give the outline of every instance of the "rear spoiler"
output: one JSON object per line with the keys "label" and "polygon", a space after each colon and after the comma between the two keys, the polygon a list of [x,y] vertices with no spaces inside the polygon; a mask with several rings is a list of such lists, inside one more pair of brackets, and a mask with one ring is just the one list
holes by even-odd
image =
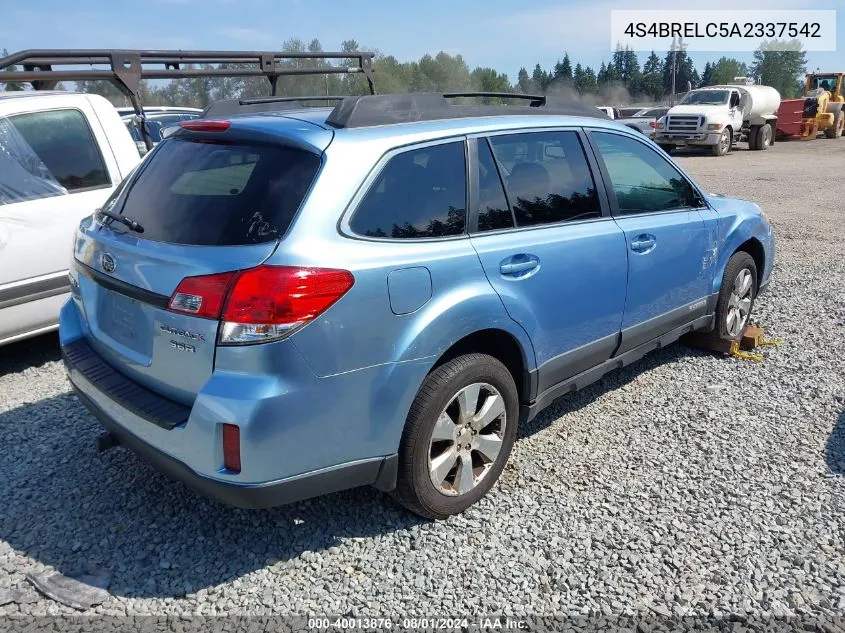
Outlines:
{"label": "rear spoiler", "polygon": [[[143,120],[143,109],[138,99],[141,79],[169,79],[207,77],[266,77],[270,83],[270,95],[276,96],[278,77],[283,76],[341,74],[364,74],[371,95],[375,93],[372,52],[323,52],[317,53],[250,51],[148,50],[88,49],[28,49],[0,59],[0,72],[21,65],[22,71],[0,75],[5,83],[14,82],[30,83],[34,90],[54,90],[59,81],[98,80],[110,81],[128,97],[137,115]],[[336,65],[319,68],[290,68],[289,61],[302,59],[325,60],[350,60],[351,65]],[[141,129],[145,144],[149,150],[153,144],[142,122]],[[212,64],[214,68],[184,67],[196,64]]]}

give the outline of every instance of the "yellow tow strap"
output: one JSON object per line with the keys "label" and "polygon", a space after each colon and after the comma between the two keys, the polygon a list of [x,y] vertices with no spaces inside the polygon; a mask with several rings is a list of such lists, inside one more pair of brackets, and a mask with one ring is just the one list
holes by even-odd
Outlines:
{"label": "yellow tow strap", "polygon": [[[741,350],[739,341],[735,341],[731,344],[730,353],[731,355],[742,359],[763,362],[764,358],[762,355],[756,354]],[[771,346],[783,344],[783,340],[779,339],[767,339],[759,338],[756,343],[756,346]]]}

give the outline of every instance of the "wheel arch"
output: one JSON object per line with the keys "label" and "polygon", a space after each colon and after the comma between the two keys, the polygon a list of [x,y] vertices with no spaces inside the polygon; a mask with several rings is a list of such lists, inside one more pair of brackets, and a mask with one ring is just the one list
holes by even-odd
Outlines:
{"label": "wheel arch", "polygon": [[[519,395],[520,403],[530,399],[531,388],[531,373],[530,369],[533,365],[533,361],[529,359],[528,352],[522,344],[512,333],[499,328],[488,328],[473,332],[464,336],[455,342],[443,352],[433,365],[430,371],[433,371],[445,363],[459,356],[470,353],[481,353],[489,355],[502,362],[512,375],[516,384]],[[533,348],[530,352],[533,357]]]}
{"label": "wheel arch", "polygon": [[759,288],[760,280],[765,270],[766,257],[764,248],[761,242],[755,237],[751,237],[737,247],[732,255],[738,252],[746,252],[753,258],[757,269],[756,290]]}

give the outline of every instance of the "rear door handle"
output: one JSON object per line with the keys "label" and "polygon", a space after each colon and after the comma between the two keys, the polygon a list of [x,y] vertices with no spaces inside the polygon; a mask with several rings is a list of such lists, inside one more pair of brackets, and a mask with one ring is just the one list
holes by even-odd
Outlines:
{"label": "rear door handle", "polygon": [[646,234],[642,234],[633,239],[630,246],[633,251],[642,253],[647,252],[654,248],[656,244],[656,239],[654,236]]}
{"label": "rear door handle", "polygon": [[530,255],[516,255],[500,262],[500,271],[502,275],[519,277],[539,267],[539,260],[536,256]]}

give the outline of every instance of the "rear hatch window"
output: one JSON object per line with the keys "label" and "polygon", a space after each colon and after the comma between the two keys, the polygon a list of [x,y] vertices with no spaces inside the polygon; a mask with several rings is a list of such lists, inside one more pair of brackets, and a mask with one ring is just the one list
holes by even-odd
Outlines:
{"label": "rear hatch window", "polygon": [[316,175],[320,165],[320,156],[296,149],[270,145],[246,145],[188,140],[171,139],[160,143],[141,170],[118,211],[144,227],[143,239],[176,244],[221,246],[254,244],[277,240],[285,233]]}

